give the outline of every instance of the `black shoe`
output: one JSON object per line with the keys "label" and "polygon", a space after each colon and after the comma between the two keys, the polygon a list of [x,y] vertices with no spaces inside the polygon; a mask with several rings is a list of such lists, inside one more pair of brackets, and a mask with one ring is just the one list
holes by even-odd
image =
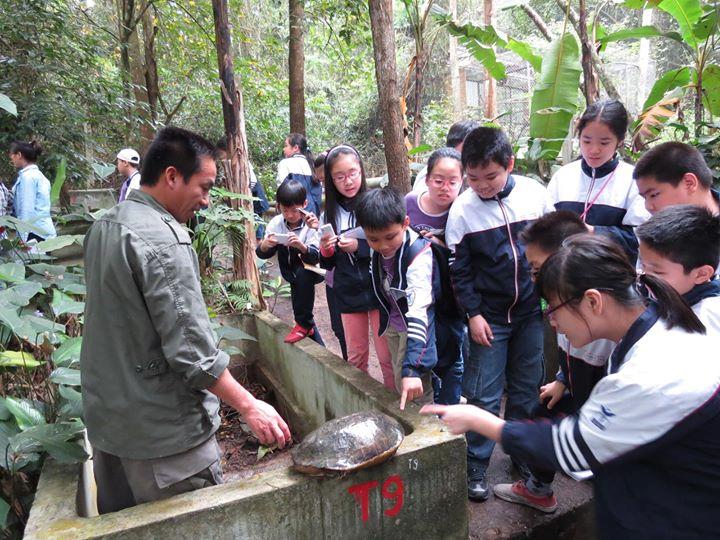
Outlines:
{"label": "black shoe", "polygon": [[490,493],[487,481],[484,472],[480,472],[475,469],[468,470],[468,495],[469,499],[477,501],[484,501],[488,499]]}

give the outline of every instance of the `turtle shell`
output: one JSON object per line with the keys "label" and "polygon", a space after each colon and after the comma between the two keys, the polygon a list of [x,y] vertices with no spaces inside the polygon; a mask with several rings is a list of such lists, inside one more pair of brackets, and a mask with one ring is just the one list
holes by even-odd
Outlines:
{"label": "turtle shell", "polygon": [[403,428],[396,420],[378,411],[367,411],[356,413],[327,422],[311,433],[290,451],[296,470],[309,474],[327,474],[348,472],[381,463],[394,455],[404,438]]}

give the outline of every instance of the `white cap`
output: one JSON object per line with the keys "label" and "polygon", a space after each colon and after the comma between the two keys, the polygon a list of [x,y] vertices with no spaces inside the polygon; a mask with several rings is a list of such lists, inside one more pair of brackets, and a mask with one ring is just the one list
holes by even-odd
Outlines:
{"label": "white cap", "polygon": [[126,148],[122,150],[117,154],[117,159],[119,159],[135,165],[139,164],[140,160],[139,154],[134,149]]}

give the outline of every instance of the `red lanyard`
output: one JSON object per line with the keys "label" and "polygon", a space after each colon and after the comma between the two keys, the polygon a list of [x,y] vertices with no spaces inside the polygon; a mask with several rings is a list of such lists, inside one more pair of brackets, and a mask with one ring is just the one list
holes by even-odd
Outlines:
{"label": "red lanyard", "polygon": [[[617,169],[610,174],[598,192],[589,204],[587,198],[584,207],[584,212],[580,216],[583,222],[586,222],[586,218],[589,211],[596,202],[604,190],[613,178]],[[594,186],[594,182],[595,178],[593,176],[593,186],[592,184],[590,190],[588,193],[588,200],[590,195],[591,191]]]}

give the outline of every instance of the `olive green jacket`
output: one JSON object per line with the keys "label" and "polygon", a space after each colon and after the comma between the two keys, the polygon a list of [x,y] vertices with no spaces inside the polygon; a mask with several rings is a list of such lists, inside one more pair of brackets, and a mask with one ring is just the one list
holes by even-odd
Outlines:
{"label": "olive green jacket", "polygon": [[91,443],[105,452],[125,458],[146,459],[162,457],[185,451],[207,440],[219,427],[219,400],[207,390],[227,367],[229,356],[216,347],[200,285],[197,259],[187,230],[151,196],[136,189],[121,203],[111,209],[91,227],[84,241],[87,291],[84,334],[81,355],[82,392],[85,421]]}

